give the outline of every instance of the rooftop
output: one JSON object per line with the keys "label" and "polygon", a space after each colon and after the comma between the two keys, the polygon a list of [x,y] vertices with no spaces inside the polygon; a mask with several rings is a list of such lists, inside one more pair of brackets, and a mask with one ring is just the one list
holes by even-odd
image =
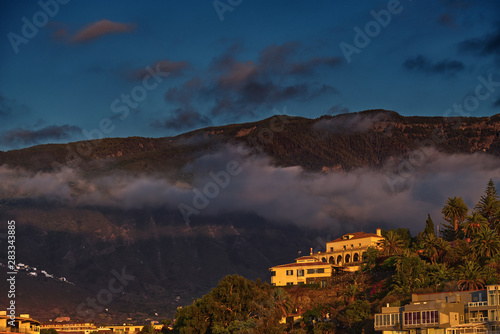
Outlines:
{"label": "rooftop", "polygon": [[359,232],[355,232],[353,233],[348,233],[330,242],[338,242],[348,240],[343,238],[346,236],[353,236],[348,239],[349,240],[359,239],[373,237],[379,238],[383,238],[382,237],[378,235],[373,233]]}
{"label": "rooftop", "polygon": [[321,265],[324,266],[332,266],[331,264],[324,262],[317,261],[315,262],[309,262],[293,263],[280,265],[272,267],[273,268],[296,267],[308,267]]}

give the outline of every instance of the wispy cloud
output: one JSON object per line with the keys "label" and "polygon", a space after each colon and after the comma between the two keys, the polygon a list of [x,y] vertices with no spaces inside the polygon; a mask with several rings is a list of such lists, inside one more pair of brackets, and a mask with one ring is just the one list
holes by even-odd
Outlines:
{"label": "wispy cloud", "polygon": [[407,59],[403,64],[404,69],[430,74],[453,74],[464,70],[465,68],[464,64],[460,61],[448,59],[436,62],[433,62],[425,56],[419,55],[416,57]]}
{"label": "wispy cloud", "polygon": [[[273,44],[261,50],[257,58],[253,60],[240,60],[242,45],[232,45],[222,54],[214,58],[206,72],[176,87],[170,88],[165,95],[166,101],[177,107],[170,111],[173,115],[159,122],[172,125],[177,124],[179,119],[186,119],[191,115],[195,115],[193,122],[199,125],[206,125],[205,118],[223,116],[236,122],[241,116],[257,116],[262,108],[270,108],[278,104],[292,101],[307,102],[322,96],[334,95],[339,93],[337,89],[331,85],[315,81],[309,80],[317,71],[331,69],[341,65],[342,61],[340,57],[330,56],[331,57],[308,56],[300,42],[293,41],[279,45]],[[206,111],[196,110],[195,106],[203,105]]]}
{"label": "wispy cloud", "polygon": [[[153,63],[150,67],[153,72],[160,73],[158,72],[168,73],[172,76],[179,75],[190,66],[188,62],[182,61],[177,62],[166,59]],[[136,80],[141,80],[146,77],[151,75],[151,71],[146,68],[143,68],[135,70],[131,73],[131,79]]]}
{"label": "wispy cloud", "polygon": [[500,56],[500,24],[497,24],[493,31],[480,37],[465,40],[459,44],[459,50],[469,52],[479,55],[483,56],[487,56],[491,55]]}
{"label": "wispy cloud", "polygon": [[[79,30],[70,38],[71,42],[77,43],[86,42],[99,38],[105,35],[121,33],[128,33],[134,31],[137,26],[134,24],[115,22],[105,19],[89,24],[83,28]],[[63,35],[60,30],[58,33],[59,35]]]}
{"label": "wispy cloud", "polygon": [[33,145],[46,142],[52,140],[65,140],[69,139],[74,135],[82,131],[81,127],[70,125],[61,125],[63,126],[52,125],[37,130],[18,128],[7,131],[2,135],[0,137],[0,143],[10,146],[25,145]]}

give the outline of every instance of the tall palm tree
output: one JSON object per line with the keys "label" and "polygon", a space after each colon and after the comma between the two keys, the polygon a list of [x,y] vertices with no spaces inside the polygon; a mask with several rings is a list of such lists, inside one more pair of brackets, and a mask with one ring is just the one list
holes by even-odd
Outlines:
{"label": "tall palm tree", "polygon": [[277,288],[279,289],[274,290],[273,296],[274,302],[277,307],[280,311],[281,315],[286,318],[291,312],[293,308],[293,306],[289,296],[285,290],[281,288]]}
{"label": "tall palm tree", "polygon": [[350,284],[343,290],[342,294],[344,298],[344,302],[349,303],[353,303],[358,292],[358,286],[355,284]]}
{"label": "tall palm tree", "polygon": [[448,199],[445,205],[442,210],[443,218],[448,221],[453,222],[456,236],[458,233],[459,225],[465,218],[468,212],[468,208],[461,197],[448,198]]}
{"label": "tall palm tree", "polygon": [[430,259],[432,263],[436,263],[437,259],[442,257],[449,248],[448,242],[441,238],[437,237],[433,234],[425,234],[422,239],[420,243],[420,247],[423,251],[423,254]]}
{"label": "tall palm tree", "polygon": [[430,282],[430,284],[435,286],[435,292],[438,292],[440,290],[445,287],[446,283],[451,279],[451,273],[447,266],[445,264],[441,263],[435,263],[428,266],[428,270]]}
{"label": "tall palm tree", "polygon": [[472,246],[477,257],[493,257],[500,252],[500,240],[496,232],[487,228],[482,228],[477,234],[473,241]]}
{"label": "tall palm tree", "polygon": [[488,227],[488,221],[483,215],[476,211],[474,211],[471,216],[467,216],[463,229],[466,237],[468,238],[472,238],[481,230]]}
{"label": "tall palm tree", "polygon": [[473,261],[466,261],[463,265],[459,266],[457,271],[458,277],[458,285],[461,290],[476,290],[484,288],[486,281],[486,273],[484,269],[477,262]]}
{"label": "tall palm tree", "polygon": [[382,254],[387,255],[394,255],[401,254],[402,251],[404,247],[404,243],[400,235],[393,230],[389,230],[386,234],[383,241],[382,242]]}

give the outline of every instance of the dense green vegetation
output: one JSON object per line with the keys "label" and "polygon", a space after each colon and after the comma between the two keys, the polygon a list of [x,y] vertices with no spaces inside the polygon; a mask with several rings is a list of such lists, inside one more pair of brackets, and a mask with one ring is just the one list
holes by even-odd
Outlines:
{"label": "dense green vegetation", "polygon": [[[346,276],[344,281],[333,287],[321,288],[315,285],[280,288],[272,287],[265,283],[249,281],[237,275],[225,277],[208,295],[177,311],[174,332],[181,333],[349,333],[373,332],[373,315],[388,303],[401,306],[409,301],[412,293],[423,293],[460,290],[472,290],[484,288],[488,284],[499,284],[500,277],[500,198],[491,179],[484,194],[471,212],[460,197],[449,198],[442,209],[442,218],[446,221],[445,229],[437,236],[432,218],[428,216],[424,230],[414,237],[404,228],[383,231],[384,240],[381,250],[369,248],[361,272]],[[302,319],[297,322],[280,323],[280,319],[298,313],[302,314]],[[305,310],[304,295],[311,301]]]}

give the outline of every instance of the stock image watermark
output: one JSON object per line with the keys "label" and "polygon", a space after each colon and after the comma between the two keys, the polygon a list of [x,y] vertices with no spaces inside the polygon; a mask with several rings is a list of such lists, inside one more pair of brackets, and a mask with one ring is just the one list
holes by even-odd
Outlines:
{"label": "stock image watermark", "polygon": [[223,22],[225,18],[224,17],[224,13],[227,12],[233,12],[235,8],[236,7],[240,5],[243,1],[244,0],[214,0],[212,4],[221,22]]}
{"label": "stock image watermark", "polygon": [[[169,76],[170,72],[161,71],[160,64],[157,64],[155,69],[148,66],[144,69],[148,73],[142,80],[142,84],[134,86],[129,92],[125,92],[111,102],[110,107],[111,112],[116,115],[119,120],[123,121],[129,116],[131,109],[137,108],[141,102],[145,100],[150,92],[158,88],[165,78]],[[73,168],[78,167],[83,161],[83,157],[88,157],[97,146],[100,145],[102,139],[107,135],[109,135],[117,128],[112,118],[106,117],[99,121],[98,127],[90,130],[82,129],[82,134],[88,140],[77,144],[76,150],[68,144],[66,147],[67,153],[64,164],[56,162],[52,162],[52,168],[56,171],[61,169],[66,166]]]}
{"label": "stock image watermark", "polygon": [[[212,200],[219,196],[220,192],[228,186],[232,178],[240,174],[243,170],[242,163],[235,160],[231,160],[226,164],[225,169],[217,172],[210,171],[208,175],[210,179],[200,188],[192,188],[193,196],[190,204],[180,203],[178,207],[180,213],[188,227],[190,226],[190,216],[200,214],[202,210],[207,208]],[[273,110],[274,116],[270,118],[268,127],[261,128],[255,137],[249,137],[249,142],[254,145],[257,144],[267,144],[273,141],[275,133],[283,131],[289,120],[285,117],[286,113],[286,107],[284,107],[283,112],[279,114],[279,110],[275,108]],[[238,145],[238,153],[243,154],[243,146]]]}
{"label": "stock image watermark", "polygon": [[120,272],[113,269],[110,273],[114,276],[108,282],[107,288],[104,288],[98,291],[95,298],[88,297],[85,302],[79,304],[76,310],[77,314],[88,321],[94,320],[98,312],[106,311],[106,306],[110,304],[113,300],[115,295],[123,292],[125,287],[132,281],[135,280],[135,276],[125,273],[125,267],[123,267]]}
{"label": "stock image watermark", "polygon": [[7,275],[8,289],[7,296],[9,300],[7,310],[8,321],[7,322],[10,327],[15,327],[16,307],[16,277],[17,273],[16,268],[16,222],[13,220],[9,220],[7,224],[8,224],[7,248],[7,264],[8,270]]}
{"label": "stock image watermark", "polygon": [[401,13],[404,8],[399,0],[389,0],[385,9],[379,11],[371,10],[370,13],[374,20],[370,20],[365,24],[363,29],[356,25],[353,29],[355,33],[352,44],[342,41],[339,45],[343,55],[347,62],[347,63],[351,63],[353,54],[360,54],[362,50],[366,48],[371,43],[372,39],[377,37],[381,33],[382,29],[387,27],[391,22],[393,16]]}
{"label": "stock image watermark", "polygon": [[[430,138],[422,140],[415,140],[418,149],[410,153],[409,157],[401,161],[398,165],[396,172],[387,171],[385,174],[386,180],[391,192],[396,192],[404,190],[406,186],[406,180],[412,176],[415,172],[416,168],[424,164],[431,156],[435,151],[436,145],[445,142],[447,138],[443,132],[438,129],[434,129]],[[462,118],[471,116],[471,114],[479,109],[481,102],[490,98],[495,91],[495,87],[500,87],[500,81],[494,81],[492,73],[486,76],[480,75],[477,77],[478,83],[474,89],[474,93],[466,96],[461,103],[455,103],[448,109],[444,112],[443,116],[448,123],[454,123],[452,129],[456,130],[461,126]]]}
{"label": "stock image watermark", "polygon": [[41,0],[37,2],[41,9],[32,15],[31,20],[24,16],[21,19],[22,24],[19,33],[8,32],[7,37],[15,54],[19,53],[19,48],[21,44],[27,45],[30,40],[36,37],[40,29],[46,26],[49,21],[49,17],[54,18],[59,13],[60,5],[64,5],[70,2],[70,0],[49,0],[45,1]]}

